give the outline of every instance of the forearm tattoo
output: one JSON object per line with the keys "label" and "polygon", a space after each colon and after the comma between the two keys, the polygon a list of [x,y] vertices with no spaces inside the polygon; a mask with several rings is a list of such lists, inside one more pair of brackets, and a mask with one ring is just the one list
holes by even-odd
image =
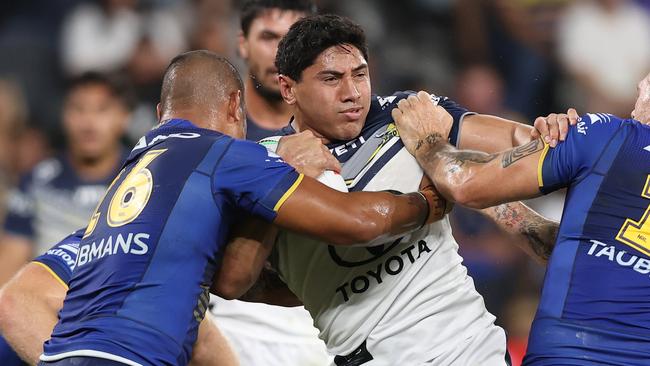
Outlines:
{"label": "forearm tattoo", "polygon": [[424,138],[419,140],[418,141],[415,148],[416,152],[418,150],[426,144],[432,146],[437,144],[442,141],[443,141],[443,138],[441,134],[437,133],[433,133],[428,135]]}
{"label": "forearm tattoo", "polygon": [[558,223],[548,220],[525,209],[518,203],[507,203],[494,207],[494,218],[497,223],[504,226],[507,231],[518,233],[524,237],[528,246],[538,257],[544,261],[548,261],[552,252],[557,236],[559,227]]}
{"label": "forearm tattoo", "polygon": [[544,144],[541,139],[536,139],[524,145],[519,146],[512,149],[505,153],[504,154],[502,160],[502,167],[505,168],[511,165],[515,162],[525,157],[535,153],[543,149],[544,148]]}
{"label": "forearm tattoo", "polygon": [[445,151],[438,153],[444,156],[447,162],[446,163],[447,172],[451,173],[455,173],[459,171],[463,166],[466,162],[483,164],[488,163],[492,161],[497,158],[498,154],[489,154],[481,152],[471,151]]}

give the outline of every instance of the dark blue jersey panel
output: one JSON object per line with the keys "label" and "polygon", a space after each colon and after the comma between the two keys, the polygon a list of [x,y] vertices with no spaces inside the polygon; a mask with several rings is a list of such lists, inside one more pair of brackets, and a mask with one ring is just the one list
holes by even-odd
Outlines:
{"label": "dark blue jersey panel", "polygon": [[650,227],[647,220],[650,205],[650,128],[633,120],[622,120],[610,115],[590,114],[581,118],[577,127],[571,129],[566,141],[555,149],[549,149],[541,163],[540,189],[545,192],[562,187],[568,187],[566,202],[557,242],[548,265],[541,301],[531,332],[525,365],[553,365],[560,364],[583,365],[649,365],[650,355]]}
{"label": "dark blue jersey panel", "polygon": [[296,185],[300,177],[295,170],[256,144],[233,139],[210,130],[199,129],[187,121],[172,120],[152,131],[139,142],[98,208],[80,245],[75,269],[64,305],[51,339],[45,345],[44,360],[53,360],[64,356],[90,356],[99,353],[100,357],[119,358],[132,363],[162,365],[183,365],[188,362],[200,322],[204,316],[208,301],[208,292],[233,221],[249,213],[273,220],[278,207]]}

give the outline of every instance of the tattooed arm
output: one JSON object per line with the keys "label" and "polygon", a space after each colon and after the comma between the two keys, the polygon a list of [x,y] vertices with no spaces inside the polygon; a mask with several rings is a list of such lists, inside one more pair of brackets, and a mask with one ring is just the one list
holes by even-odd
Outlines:
{"label": "tattooed arm", "polygon": [[474,208],[486,208],[497,204],[535,197],[541,195],[538,187],[537,172],[537,164],[544,148],[542,140],[535,140],[521,146],[496,154],[488,154],[480,152],[458,150],[450,145],[439,135],[430,135],[415,153],[415,156],[425,172],[430,177],[441,194],[449,199],[460,204]]}
{"label": "tattooed arm", "polygon": [[433,104],[427,93],[421,92],[415,97],[409,97],[407,101],[401,101],[397,108],[391,112],[398,128],[401,139],[405,146],[416,158],[425,172],[429,176],[440,193],[448,199],[473,208],[483,208],[506,202],[529,198],[541,195],[538,186],[537,172],[538,162],[545,148],[543,141],[538,139],[500,153],[490,154],[466,150],[458,150],[445,141],[452,119],[444,109]]}
{"label": "tattooed arm", "polygon": [[546,264],[554,247],[559,227],[559,223],[543,217],[532,210],[521,202],[511,202],[481,210],[483,213],[493,219],[502,229],[516,238],[515,243],[529,255],[542,264]]}

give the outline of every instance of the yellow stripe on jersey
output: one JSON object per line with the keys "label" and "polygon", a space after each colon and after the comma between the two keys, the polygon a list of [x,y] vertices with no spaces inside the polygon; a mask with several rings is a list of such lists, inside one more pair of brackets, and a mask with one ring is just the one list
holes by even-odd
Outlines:
{"label": "yellow stripe on jersey", "polygon": [[539,159],[538,164],[538,184],[539,188],[544,186],[543,181],[543,172],[542,174],[543,169],[543,165],[544,161],[549,149],[549,145],[548,144],[544,142],[544,147]]}
{"label": "yellow stripe on jersey", "polygon": [[304,174],[300,174],[296,180],[292,185],[283,195],[278,201],[275,206],[273,210],[277,212],[284,203],[297,188],[299,184],[300,184],[304,177]]}
{"label": "yellow stripe on jersey", "polygon": [[39,265],[47,271],[59,282],[65,287],[66,291],[69,289],[68,285],[48,266],[45,264],[41,262],[35,261],[31,262]]}

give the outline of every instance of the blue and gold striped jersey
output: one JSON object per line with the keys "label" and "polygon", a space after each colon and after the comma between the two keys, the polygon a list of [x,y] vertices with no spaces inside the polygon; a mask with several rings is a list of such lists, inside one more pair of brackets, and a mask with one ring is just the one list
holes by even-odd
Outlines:
{"label": "blue and gold striped jersey", "polygon": [[541,301],[531,331],[525,365],[650,365],[650,220],[650,128],[634,120],[624,120],[607,114],[588,114],[580,119],[576,127],[571,129],[565,142],[554,149],[546,148],[540,160],[538,178],[541,191],[546,193],[561,187],[569,187],[557,242],[548,265]]}
{"label": "blue and gold striped jersey", "polygon": [[208,303],[208,291],[224,249],[231,225],[245,215],[253,214],[269,221],[274,219],[279,208],[303,177],[276,156],[254,142],[237,140],[213,131],[198,128],[186,120],[171,120],[150,132],[140,140],[131,153],[122,170],[110,186],[91,219],[78,249],[78,253],[68,292],[51,338],[45,344],[42,360],[49,361],[75,356],[86,356],[110,359],[131,365],[183,365],[187,363]]}

